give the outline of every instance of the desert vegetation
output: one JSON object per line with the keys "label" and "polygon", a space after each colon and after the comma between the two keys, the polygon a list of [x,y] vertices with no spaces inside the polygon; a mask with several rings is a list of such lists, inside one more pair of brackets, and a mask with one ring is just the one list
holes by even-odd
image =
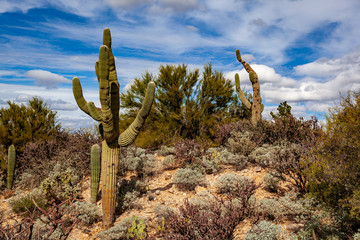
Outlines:
{"label": "desert vegetation", "polygon": [[[27,106],[8,102],[8,108],[0,108],[0,239],[230,239],[288,239],[297,240],[314,239],[360,239],[360,158],[360,92],[349,92],[338,106],[334,106],[323,125],[315,118],[307,119],[293,116],[289,103],[283,101],[269,119],[263,118],[260,91],[261,81],[237,50],[237,58],[247,69],[254,86],[252,95],[235,86],[210,64],[205,65],[202,73],[198,70],[189,70],[185,64],[160,66],[158,76],[147,73],[136,79],[127,92],[119,93],[109,30],[104,30],[104,39],[96,69],[101,92],[105,86],[111,94],[101,96],[101,109],[84,100],[79,79],[73,79],[74,96],[81,110],[99,122],[99,126],[86,129],[63,129],[56,119],[56,112],[52,111],[42,99],[32,98]],[[119,115],[120,106],[126,111]]]}

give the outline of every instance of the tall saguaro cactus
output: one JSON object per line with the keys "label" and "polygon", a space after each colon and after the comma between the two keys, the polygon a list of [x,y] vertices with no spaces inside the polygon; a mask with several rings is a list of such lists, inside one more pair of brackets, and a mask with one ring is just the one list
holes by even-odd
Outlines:
{"label": "tall saguaro cactus", "polygon": [[11,145],[8,150],[8,165],[7,182],[7,187],[8,189],[12,189],[13,185],[13,181],[15,169],[15,160],[16,158],[15,149],[14,145]]}
{"label": "tall saguaro cactus", "polygon": [[100,148],[98,144],[94,144],[91,149],[91,201],[92,203],[96,203],[97,194],[98,194],[100,178],[101,164],[100,152]]}
{"label": "tall saguaro cactus", "polygon": [[236,89],[238,93],[239,97],[242,102],[246,107],[246,108],[250,109],[252,114],[251,117],[251,122],[254,127],[261,118],[261,112],[263,111],[264,105],[261,103],[262,101],[260,93],[260,87],[257,74],[256,73],[247,62],[245,62],[241,57],[240,52],[237,48],[236,52],[237,60],[244,66],[245,70],[249,73],[249,77],[252,84],[253,92],[253,102],[251,103],[248,101],[240,87],[240,79],[238,74],[236,73],[235,75],[235,79]]}
{"label": "tall saguaro cactus", "polygon": [[131,125],[121,134],[119,132],[119,111],[120,107],[119,98],[119,86],[115,66],[115,60],[111,48],[111,36],[109,28],[105,28],[103,34],[103,44],[100,48],[99,53],[99,59],[95,64],[95,70],[99,83],[99,95],[101,108],[97,108],[93,102],[88,102],[84,99],[80,82],[76,76],[72,81],[74,97],[80,109],[86,113],[99,123],[100,130],[102,138],[102,165],[101,163],[102,195],[103,223],[105,228],[109,228],[113,224],[116,201],[116,178],[119,165],[120,147],[130,145],[135,139],[146,118],[149,113],[154,97],[155,85],[152,81],[148,84],[146,93],[142,107]]}

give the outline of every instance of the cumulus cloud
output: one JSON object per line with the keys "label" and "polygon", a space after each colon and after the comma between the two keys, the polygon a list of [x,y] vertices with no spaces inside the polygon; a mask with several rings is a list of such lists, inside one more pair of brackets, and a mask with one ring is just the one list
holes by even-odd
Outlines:
{"label": "cumulus cloud", "polygon": [[125,8],[139,6],[143,5],[149,2],[148,0],[105,0],[105,2],[109,4],[111,6],[115,8]]}
{"label": "cumulus cloud", "polygon": [[47,102],[52,110],[59,111],[59,110],[66,111],[73,111],[77,110],[78,106],[76,104],[70,103],[60,99],[46,99],[45,101]]}
{"label": "cumulus cloud", "polygon": [[35,83],[36,85],[45,87],[49,89],[56,88],[57,88],[59,84],[64,83],[68,83],[72,82],[68,79],[64,78],[64,77],[57,74],[52,73],[48,71],[42,70],[30,70],[25,73],[26,76],[31,78],[35,79]]}

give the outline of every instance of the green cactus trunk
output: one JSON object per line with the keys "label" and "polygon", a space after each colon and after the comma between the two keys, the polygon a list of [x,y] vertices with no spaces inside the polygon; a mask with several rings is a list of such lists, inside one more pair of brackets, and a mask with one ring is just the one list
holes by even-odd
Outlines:
{"label": "green cactus trunk", "polygon": [[8,166],[7,183],[7,187],[8,189],[12,189],[13,185],[13,181],[15,169],[15,157],[16,159],[15,153],[15,149],[14,145],[11,145],[8,150]]}
{"label": "green cactus trunk", "polygon": [[80,109],[87,114],[100,123],[99,128],[103,140],[102,145],[102,165],[101,163],[102,193],[103,221],[105,228],[109,228],[113,222],[116,203],[116,178],[117,176],[120,147],[124,147],[130,145],[134,141],[145,121],[150,111],[153,102],[155,89],[155,82],[149,82],[142,107],[134,121],[123,133],[119,134],[119,112],[120,108],[119,97],[119,86],[115,66],[115,59],[112,53],[111,46],[111,36],[109,28],[105,28],[103,35],[103,44],[99,50],[99,59],[95,64],[95,70],[99,83],[99,95],[101,108],[97,108],[93,102],[88,102],[84,99],[81,86],[80,81],[77,77],[73,78],[73,93],[76,101]]}
{"label": "green cactus trunk", "polygon": [[91,151],[91,201],[92,203],[96,203],[99,187],[101,168],[100,148],[98,144],[96,144],[92,146]]}
{"label": "green cactus trunk", "polygon": [[103,158],[102,165],[102,199],[103,219],[104,227],[107,228],[111,226],[113,222],[114,212],[115,214],[116,200],[116,186],[119,163],[120,149],[118,144],[116,143],[109,146],[104,140],[102,143],[102,160]]}

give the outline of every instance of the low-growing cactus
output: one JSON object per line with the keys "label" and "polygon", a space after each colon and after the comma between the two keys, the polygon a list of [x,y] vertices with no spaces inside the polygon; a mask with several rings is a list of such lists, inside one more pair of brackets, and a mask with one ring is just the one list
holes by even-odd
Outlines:
{"label": "low-growing cactus", "polygon": [[253,97],[252,95],[253,102],[251,103],[248,101],[243,91],[241,90],[240,85],[240,79],[238,74],[235,74],[235,78],[236,90],[242,103],[249,109],[251,110],[251,122],[253,126],[257,125],[257,123],[261,118],[261,114],[265,106],[261,103],[262,101],[260,93],[260,87],[258,79],[258,75],[256,73],[247,62],[245,62],[241,57],[240,52],[237,48],[236,52],[237,60],[244,66],[245,70],[249,73],[249,77],[252,84],[253,92]]}
{"label": "low-growing cactus", "polygon": [[98,144],[96,144],[92,146],[91,151],[91,202],[94,203],[96,202],[99,187],[101,164],[100,152],[100,148]]}
{"label": "low-growing cactus", "polygon": [[15,169],[15,157],[16,159],[15,153],[15,149],[14,145],[11,145],[8,150],[8,166],[7,183],[7,187],[8,189],[12,189],[13,185],[13,181]]}

